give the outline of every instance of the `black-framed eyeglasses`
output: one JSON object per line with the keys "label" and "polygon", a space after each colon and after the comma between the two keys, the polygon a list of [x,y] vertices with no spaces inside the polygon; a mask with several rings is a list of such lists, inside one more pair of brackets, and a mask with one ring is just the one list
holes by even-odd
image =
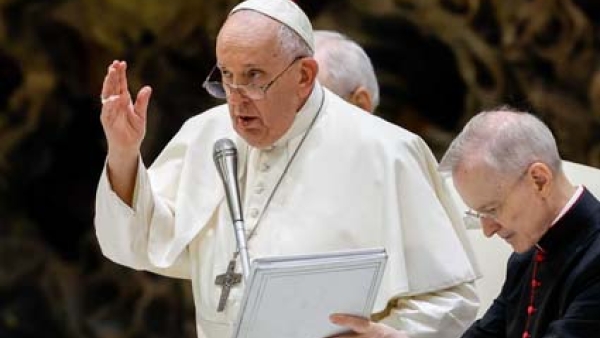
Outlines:
{"label": "black-framed eyeglasses", "polygon": [[252,83],[241,85],[230,84],[220,81],[211,81],[210,79],[217,68],[217,65],[215,64],[203,83],[202,86],[212,96],[219,99],[225,99],[230,95],[231,91],[235,89],[242,95],[252,100],[260,100],[265,98],[268,89],[297,61],[305,57],[303,56],[297,56],[285,68],[270,81],[263,85],[259,85]]}

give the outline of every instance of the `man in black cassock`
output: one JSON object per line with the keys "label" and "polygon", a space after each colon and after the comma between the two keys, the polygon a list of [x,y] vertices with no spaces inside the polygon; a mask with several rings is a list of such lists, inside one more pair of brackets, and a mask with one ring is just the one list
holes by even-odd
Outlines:
{"label": "man in black cassock", "polygon": [[563,172],[555,140],[547,126],[533,115],[503,107],[496,110],[481,113],[472,118],[451,145],[441,161],[440,170],[451,173],[456,189],[470,209],[466,216],[478,218],[487,237],[498,235],[508,242],[515,251],[509,259],[506,280],[499,295],[482,318],[474,323],[462,336],[467,338],[480,337],[513,337],[517,338],[558,337],[600,337],[600,203],[584,186],[573,186]]}

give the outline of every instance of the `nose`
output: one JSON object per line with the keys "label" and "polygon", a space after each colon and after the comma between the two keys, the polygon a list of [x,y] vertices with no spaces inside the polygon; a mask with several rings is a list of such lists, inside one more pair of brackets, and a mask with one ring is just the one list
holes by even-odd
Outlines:
{"label": "nose", "polygon": [[229,87],[227,93],[227,100],[228,100],[230,104],[237,105],[245,103],[251,100],[245,95],[245,93],[242,88],[236,87]]}
{"label": "nose", "polygon": [[481,224],[484,235],[489,238],[491,237],[498,232],[501,228],[502,227],[500,223],[498,223],[495,219],[486,217],[482,217],[484,218],[481,218]]}

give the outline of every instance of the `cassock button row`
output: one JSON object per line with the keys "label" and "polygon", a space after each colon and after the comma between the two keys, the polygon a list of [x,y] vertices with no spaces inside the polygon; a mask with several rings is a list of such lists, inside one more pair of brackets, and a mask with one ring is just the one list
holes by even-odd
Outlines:
{"label": "cassock button row", "polygon": [[522,338],[529,338],[531,337],[529,333],[530,332],[525,331],[522,336]]}
{"label": "cassock button row", "polygon": [[528,315],[532,315],[536,310],[535,307],[530,305],[529,307],[528,305],[527,311]]}
{"label": "cassock button row", "polygon": [[541,252],[537,252],[536,257],[535,255],[535,260],[538,262],[543,262],[545,259],[545,254]]}
{"label": "cassock button row", "polygon": [[534,289],[539,287],[543,284],[541,282],[535,279],[533,279],[531,283],[532,288],[534,288]]}

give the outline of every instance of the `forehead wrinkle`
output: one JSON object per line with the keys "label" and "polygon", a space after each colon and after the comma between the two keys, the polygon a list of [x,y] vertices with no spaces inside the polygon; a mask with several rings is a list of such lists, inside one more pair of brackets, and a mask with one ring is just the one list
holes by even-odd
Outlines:
{"label": "forehead wrinkle", "polygon": [[[500,178],[489,170],[486,170],[487,166],[481,159],[476,156],[466,156],[455,168],[453,175],[459,176],[464,188],[465,184],[469,184],[469,190],[472,190],[472,194],[485,202],[478,202],[472,206],[472,210],[480,211],[498,203],[498,197],[502,189],[503,182]],[[488,186],[471,186],[475,183],[488,184]]]}
{"label": "forehead wrinkle", "polygon": [[216,51],[219,66],[223,66],[224,57],[233,58],[236,62],[240,60],[241,65],[245,67],[253,67],[270,64],[282,54],[278,42],[278,30],[281,24],[259,13],[247,10],[242,10],[231,15],[223,26],[217,38]]}

